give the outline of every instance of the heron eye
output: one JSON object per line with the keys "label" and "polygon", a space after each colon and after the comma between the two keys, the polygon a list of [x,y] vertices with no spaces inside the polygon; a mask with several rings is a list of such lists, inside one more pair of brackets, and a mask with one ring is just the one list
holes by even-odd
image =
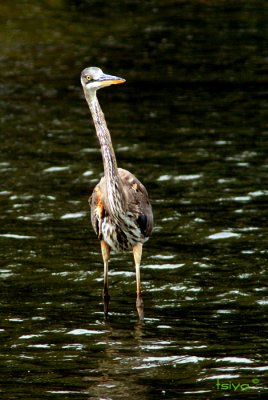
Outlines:
{"label": "heron eye", "polygon": [[86,80],[89,81],[93,78],[89,75],[86,75]]}

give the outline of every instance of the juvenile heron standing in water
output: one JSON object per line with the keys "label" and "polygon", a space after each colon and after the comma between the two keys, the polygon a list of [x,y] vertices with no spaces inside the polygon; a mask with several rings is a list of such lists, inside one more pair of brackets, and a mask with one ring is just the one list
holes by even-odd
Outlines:
{"label": "juvenile heron standing in water", "polygon": [[117,167],[116,157],[113,148],[110,134],[102,111],[97,98],[97,90],[110,85],[124,83],[124,79],[103,73],[101,69],[96,67],[90,67],[83,70],[81,74],[81,82],[84,92],[86,100],[90,109],[101,148],[104,170],[104,176],[96,186],[89,200],[91,211],[91,220],[93,228],[100,241],[102,254],[104,265],[104,287],[103,291],[104,311],[105,318],[107,318],[110,298],[108,288],[108,264],[111,250],[117,252],[129,250],[133,251],[136,273],[136,280],[137,292],[136,307],[140,319],[143,320],[144,316],[140,274],[140,265],[142,254],[143,243],[148,239],[152,231],[153,225],[153,215],[147,192],[144,186],[133,174],[126,170]]}

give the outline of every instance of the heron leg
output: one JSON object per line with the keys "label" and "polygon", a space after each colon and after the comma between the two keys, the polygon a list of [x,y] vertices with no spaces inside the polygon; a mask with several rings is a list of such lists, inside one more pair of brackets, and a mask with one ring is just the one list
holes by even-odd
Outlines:
{"label": "heron leg", "polygon": [[101,248],[104,265],[104,281],[103,296],[104,312],[104,316],[106,320],[108,316],[108,315],[110,296],[108,290],[108,264],[110,256],[110,248],[103,239],[102,241],[101,239]]}
{"label": "heron leg", "polygon": [[140,320],[144,320],[144,307],[143,303],[141,287],[140,270],[140,266],[142,254],[142,243],[137,243],[137,244],[133,246],[133,252],[135,264],[136,274],[137,297],[136,300],[136,306],[138,314]]}

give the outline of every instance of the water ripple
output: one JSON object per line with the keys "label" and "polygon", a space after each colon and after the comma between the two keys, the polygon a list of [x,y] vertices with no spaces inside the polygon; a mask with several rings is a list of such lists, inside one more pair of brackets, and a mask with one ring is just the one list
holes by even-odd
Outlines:
{"label": "water ripple", "polygon": [[34,236],[25,235],[6,233],[8,234],[0,234],[0,237],[7,238],[15,239],[19,240],[32,239],[36,239],[36,237]]}

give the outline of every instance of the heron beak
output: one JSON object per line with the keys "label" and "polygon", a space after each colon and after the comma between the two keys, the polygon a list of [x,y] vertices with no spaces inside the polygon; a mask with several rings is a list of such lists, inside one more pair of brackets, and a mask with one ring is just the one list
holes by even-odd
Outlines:
{"label": "heron beak", "polygon": [[114,84],[120,84],[125,82],[125,79],[119,77],[106,74],[103,73],[99,78],[99,80],[101,84],[102,88],[104,86],[108,86]]}

